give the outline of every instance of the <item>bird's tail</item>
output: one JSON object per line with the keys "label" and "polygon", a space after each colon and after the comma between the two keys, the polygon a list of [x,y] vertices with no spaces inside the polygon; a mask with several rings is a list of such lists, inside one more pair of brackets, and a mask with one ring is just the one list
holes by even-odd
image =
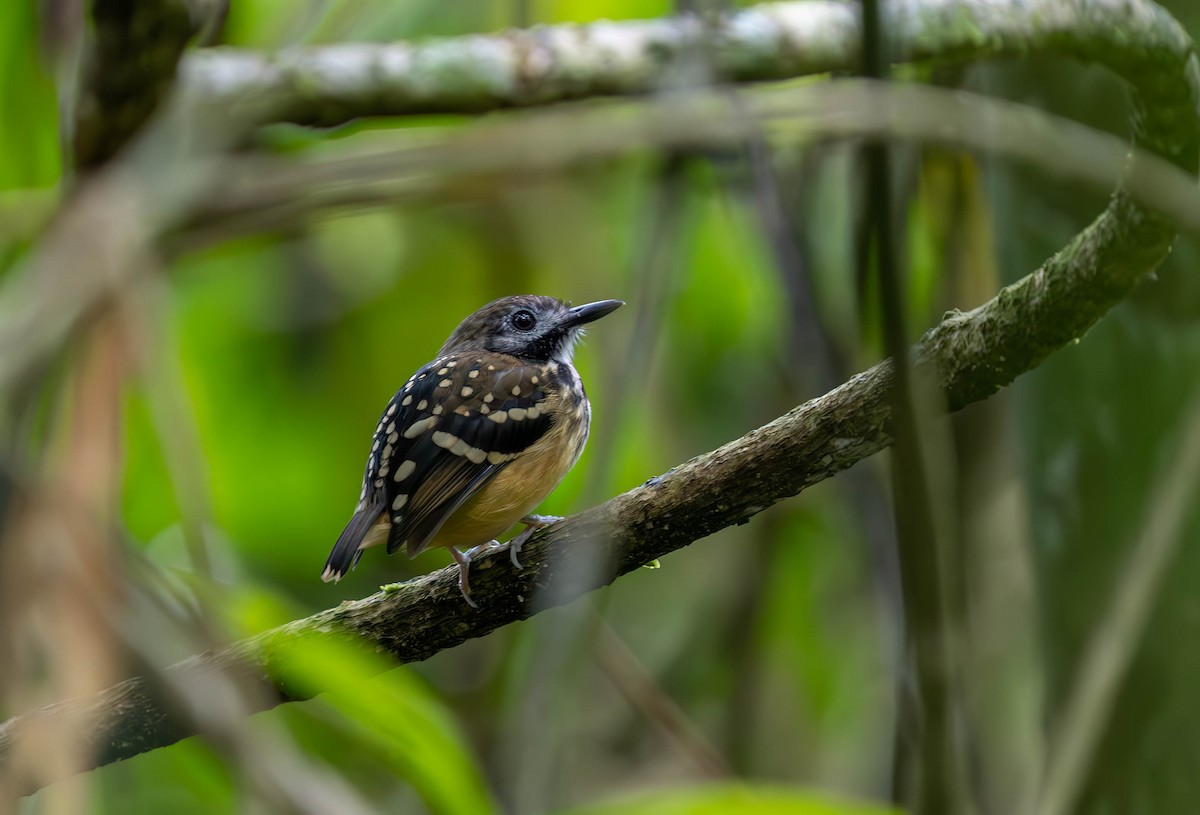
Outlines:
{"label": "bird's tail", "polygon": [[382,503],[368,502],[358,508],[337,540],[327,560],[321,579],[326,582],[337,582],[355,566],[365,545],[369,545],[366,538],[378,520],[383,508]]}

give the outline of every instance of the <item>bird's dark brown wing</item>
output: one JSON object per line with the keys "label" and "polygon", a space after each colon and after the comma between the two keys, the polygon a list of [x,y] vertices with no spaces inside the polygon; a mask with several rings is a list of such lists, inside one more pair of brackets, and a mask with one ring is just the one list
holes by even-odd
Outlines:
{"label": "bird's dark brown wing", "polygon": [[413,557],[425,548],[451,514],[515,458],[544,435],[552,424],[545,408],[548,384],[544,368],[522,364],[508,356],[473,352],[444,357],[424,369],[426,379],[417,378],[411,383],[415,405],[425,404],[412,421],[419,430],[404,446],[405,434],[401,433],[390,454],[389,477],[382,480],[393,526],[388,539],[389,554],[407,543],[408,554]]}
{"label": "bird's dark brown wing", "polygon": [[363,539],[384,512],[393,524],[387,540],[389,554],[405,544],[411,557],[424,549],[450,515],[518,455],[542,437],[552,425],[546,406],[550,372],[539,366],[526,365],[512,357],[479,351],[444,356],[423,367],[392,397],[376,429],[358,508],[327,562],[326,579],[338,579],[356,562]]}

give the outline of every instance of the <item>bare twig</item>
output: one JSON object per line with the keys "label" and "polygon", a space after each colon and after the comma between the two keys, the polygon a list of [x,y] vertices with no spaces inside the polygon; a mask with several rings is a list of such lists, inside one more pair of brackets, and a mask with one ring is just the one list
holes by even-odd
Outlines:
{"label": "bare twig", "polygon": [[[970,812],[974,809],[966,798],[965,769],[952,741],[956,693],[950,619],[944,586],[948,548],[946,523],[941,525],[931,486],[937,464],[933,435],[938,431],[927,418],[938,414],[937,397],[927,377],[917,375],[905,352],[908,343],[907,296],[903,207],[894,214],[890,144],[875,141],[863,146],[865,229],[858,249],[859,283],[869,279],[868,268],[875,270],[885,352],[895,361],[893,420],[895,443],[889,463],[893,496],[893,511],[903,599],[906,654],[897,683],[896,739],[893,760],[893,800],[916,813]],[[878,81],[890,75],[891,43],[884,30],[880,0],[865,0],[861,3],[863,39],[863,75]],[[860,302],[866,302],[866,291],[859,291]]]}

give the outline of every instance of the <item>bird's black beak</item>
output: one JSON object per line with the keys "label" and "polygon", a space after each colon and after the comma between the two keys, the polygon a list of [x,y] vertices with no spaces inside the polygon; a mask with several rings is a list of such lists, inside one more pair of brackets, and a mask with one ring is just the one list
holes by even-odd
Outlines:
{"label": "bird's black beak", "polygon": [[603,300],[574,307],[569,310],[567,319],[564,327],[575,327],[595,321],[625,305],[624,301],[616,300]]}

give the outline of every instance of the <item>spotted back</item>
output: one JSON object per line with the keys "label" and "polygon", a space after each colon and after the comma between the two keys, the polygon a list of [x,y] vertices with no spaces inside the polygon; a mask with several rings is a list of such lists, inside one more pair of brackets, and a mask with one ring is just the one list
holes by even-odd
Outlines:
{"label": "spotted back", "polygon": [[389,554],[406,543],[410,557],[422,551],[448,517],[516,457],[548,432],[553,422],[551,396],[555,374],[546,366],[525,363],[505,355],[473,351],[443,356],[420,369],[391,399],[376,429],[365,475],[360,505],[380,504],[393,523],[388,542]]}

